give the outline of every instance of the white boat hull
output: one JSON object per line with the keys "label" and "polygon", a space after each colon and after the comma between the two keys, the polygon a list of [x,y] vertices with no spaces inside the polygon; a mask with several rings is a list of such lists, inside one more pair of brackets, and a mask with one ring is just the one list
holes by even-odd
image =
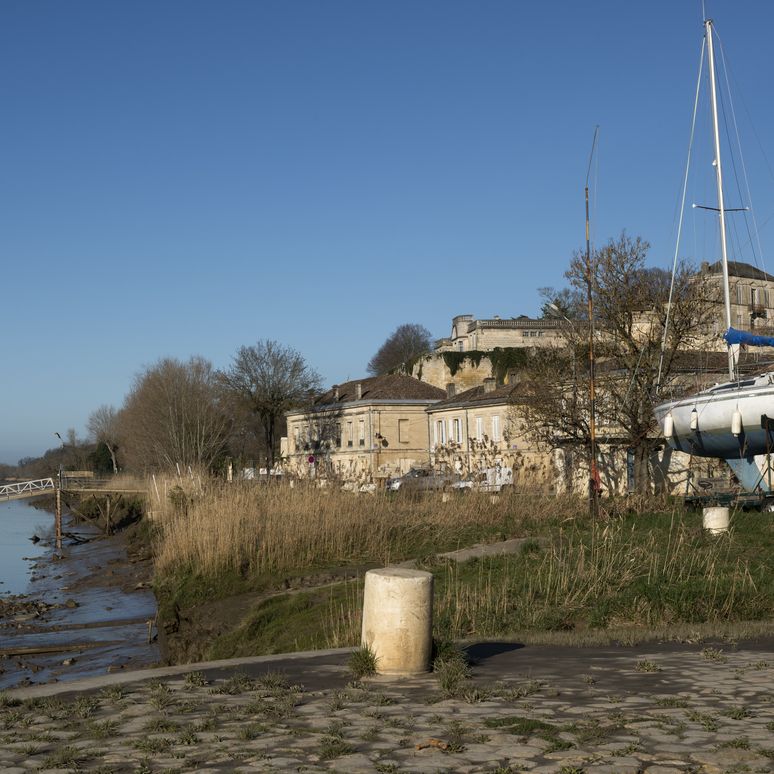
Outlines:
{"label": "white boat hull", "polygon": [[697,456],[730,459],[750,458],[756,455],[774,452],[774,374],[764,374],[753,379],[719,385],[689,397],[657,406],[654,413],[671,448]]}

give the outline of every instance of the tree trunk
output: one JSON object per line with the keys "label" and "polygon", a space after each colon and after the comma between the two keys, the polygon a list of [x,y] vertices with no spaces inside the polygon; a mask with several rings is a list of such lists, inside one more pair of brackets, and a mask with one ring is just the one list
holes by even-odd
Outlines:
{"label": "tree trunk", "polygon": [[106,448],[108,449],[111,459],[113,470],[114,475],[118,474],[117,462],[115,452],[115,447],[109,443],[105,442]]}
{"label": "tree trunk", "polygon": [[649,442],[642,442],[633,447],[634,455],[634,491],[641,494],[647,494],[651,493],[651,483],[649,459],[651,450]]}

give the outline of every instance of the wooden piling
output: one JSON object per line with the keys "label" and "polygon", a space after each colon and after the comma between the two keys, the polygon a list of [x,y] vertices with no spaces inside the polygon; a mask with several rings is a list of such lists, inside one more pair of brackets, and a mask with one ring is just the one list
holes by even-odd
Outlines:
{"label": "wooden piling", "polygon": [[61,493],[61,487],[57,485],[56,492],[55,519],[55,544],[57,552],[62,550],[62,516]]}

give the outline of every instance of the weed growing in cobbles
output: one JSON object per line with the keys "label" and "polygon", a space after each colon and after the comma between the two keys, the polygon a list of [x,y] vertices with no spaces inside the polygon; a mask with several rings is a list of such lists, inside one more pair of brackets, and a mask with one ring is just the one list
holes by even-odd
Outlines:
{"label": "weed growing in cobbles", "polygon": [[144,725],[143,730],[148,733],[167,733],[176,731],[179,727],[179,724],[165,717],[158,718],[151,718]]}
{"label": "weed growing in cobbles", "polygon": [[102,699],[113,704],[119,704],[123,703],[126,697],[125,687],[121,685],[110,686],[102,690],[100,694]]}
{"label": "weed growing in cobbles", "polygon": [[750,743],[748,737],[739,737],[722,742],[717,745],[717,749],[724,749],[728,748],[733,749],[750,749]]}
{"label": "weed growing in cobbles", "polygon": [[185,677],[185,685],[189,687],[201,687],[206,686],[208,682],[203,672],[199,671],[194,671],[186,674]]}
{"label": "weed growing in cobbles", "polygon": [[666,696],[664,697],[657,697],[655,700],[655,704],[660,707],[671,708],[683,708],[688,707],[689,703],[685,698],[677,696]]}
{"label": "weed growing in cobbles", "polygon": [[717,663],[727,663],[728,657],[724,654],[722,650],[711,647],[702,648],[701,655],[704,660]]}
{"label": "weed growing in cobbles", "polygon": [[694,710],[687,713],[686,714],[687,719],[702,726],[707,731],[717,731],[718,727],[718,720],[711,714],[699,712]]}
{"label": "weed growing in cobbles", "polygon": [[238,695],[254,688],[254,682],[247,675],[240,673],[236,673],[221,684],[213,688],[211,692],[215,694]]}
{"label": "weed growing in cobbles", "polygon": [[83,764],[90,760],[94,756],[91,752],[72,745],[66,745],[47,755],[42,764],[42,768],[46,769],[65,768],[71,768],[78,769]]}
{"label": "weed growing in cobbles", "polygon": [[348,662],[348,668],[356,679],[361,680],[362,678],[371,676],[377,673],[378,660],[376,655],[370,647],[366,645],[355,650],[351,655]]}
{"label": "weed growing in cobbles", "polygon": [[198,744],[200,740],[193,728],[189,727],[180,732],[177,739],[177,744],[189,745],[187,746]]}
{"label": "weed growing in cobbles", "polygon": [[115,720],[107,719],[100,722],[93,722],[88,725],[85,732],[94,739],[103,739],[112,737],[117,734],[119,724]]}
{"label": "weed growing in cobbles", "polygon": [[739,707],[734,707],[721,711],[720,714],[731,719],[740,720],[747,718],[754,717],[756,713],[744,707],[738,706]]}
{"label": "weed growing in cobbles", "polygon": [[660,667],[656,663],[651,660],[644,659],[637,662],[635,669],[638,672],[658,672],[662,671]]}

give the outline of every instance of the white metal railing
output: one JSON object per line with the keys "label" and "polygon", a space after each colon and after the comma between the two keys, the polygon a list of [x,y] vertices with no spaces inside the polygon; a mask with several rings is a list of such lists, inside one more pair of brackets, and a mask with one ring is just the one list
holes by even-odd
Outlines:
{"label": "white metal railing", "polygon": [[54,490],[55,486],[53,478],[40,479],[10,484],[0,485],[0,498],[10,499],[12,497],[25,496],[30,496],[46,490]]}

